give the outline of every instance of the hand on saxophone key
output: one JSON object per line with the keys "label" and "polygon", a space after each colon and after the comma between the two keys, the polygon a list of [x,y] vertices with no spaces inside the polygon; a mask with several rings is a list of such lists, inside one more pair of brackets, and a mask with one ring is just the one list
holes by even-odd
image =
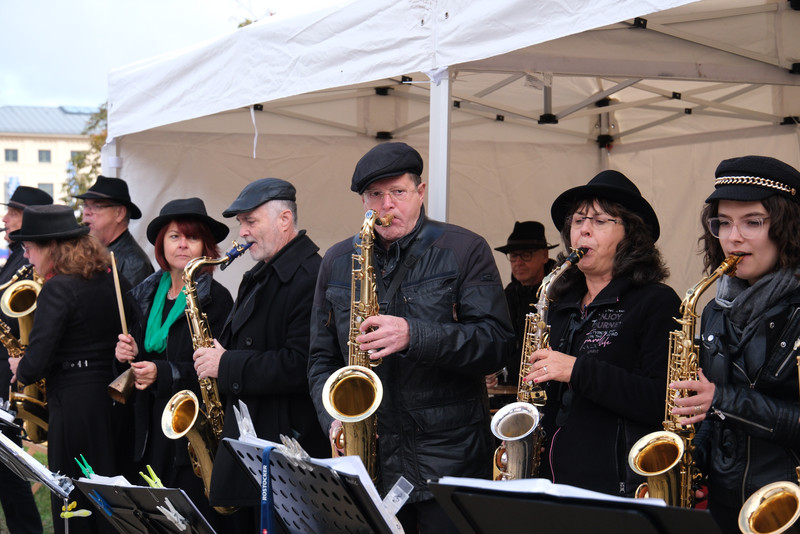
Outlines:
{"label": "hand on saxophone key", "polygon": [[209,378],[218,378],[219,365],[222,354],[227,350],[215,339],[213,341],[213,347],[203,347],[196,349],[193,355],[195,369],[200,379]]}
{"label": "hand on saxophone key", "polygon": [[361,350],[370,352],[370,360],[376,360],[392,354],[400,352],[408,348],[410,340],[410,329],[406,319],[389,315],[375,315],[365,319],[359,327],[363,334],[357,337],[355,341],[359,344]]}
{"label": "hand on saxophone key", "polygon": [[12,384],[16,382],[16,374],[17,368],[21,359],[22,358],[8,358],[9,366],[11,370],[12,376],[10,381]]}
{"label": "hand on saxophone key", "polygon": [[527,382],[532,381],[537,384],[549,381],[569,382],[576,358],[572,356],[547,348],[534,351],[531,355],[531,372],[523,379]]}
{"label": "hand on saxophone key", "polygon": [[[683,425],[696,424],[704,420],[708,411],[710,410],[715,391],[715,385],[706,378],[701,369],[698,369],[698,380],[686,380],[673,382],[669,384],[669,388],[675,390],[674,404],[675,406],[672,411],[673,415],[682,416],[679,422]],[[695,393],[686,396],[682,395],[682,390]]]}

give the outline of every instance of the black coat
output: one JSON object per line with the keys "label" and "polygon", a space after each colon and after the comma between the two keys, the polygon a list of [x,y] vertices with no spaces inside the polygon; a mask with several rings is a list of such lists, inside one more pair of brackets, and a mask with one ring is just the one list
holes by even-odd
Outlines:
{"label": "black coat", "polygon": [[[388,304],[385,314],[406,318],[410,331],[410,345],[404,352],[388,356],[375,370],[383,385],[383,400],[377,412],[378,432],[379,491],[385,494],[402,475],[415,486],[409,502],[433,499],[426,482],[445,475],[490,478],[494,442],[490,430],[490,421],[484,375],[500,368],[513,342],[513,334],[498,272],[491,250],[483,238],[463,228],[427,220],[423,214],[414,230],[391,246],[388,251],[375,247],[375,264],[383,273],[384,288],[390,283],[399,266],[412,252],[419,257]],[[311,360],[308,374],[321,425],[327,430],[333,421],[322,405],[322,390],[327,377],[347,363],[351,302],[351,256],[354,251],[354,237],[336,244],[326,253],[317,283],[311,327]],[[431,245],[421,252],[412,251],[423,231],[427,234],[421,241],[431,240]]]}
{"label": "black coat", "polygon": [[[74,459],[82,454],[97,474],[111,476],[119,474],[120,458],[130,456],[130,444],[118,440],[119,430],[124,422],[119,420],[119,414],[107,392],[107,386],[113,379],[112,364],[117,339],[121,326],[112,273],[97,273],[89,280],[73,276],[57,275],[46,281],[39,294],[30,342],[17,370],[18,380],[28,385],[42,378],[46,380],[49,413],[48,452],[49,469],[77,479],[83,475]],[[100,515],[95,514],[90,518],[70,522],[70,532],[107,532],[108,524]],[[70,496],[79,502],[78,508],[94,509],[89,501],[75,492]],[[63,531],[63,521],[55,520],[56,533]],[[64,503],[53,498],[54,513]],[[120,280],[123,290],[130,289],[126,281]]]}
{"label": "black coat", "polygon": [[[202,403],[198,379],[192,356],[194,351],[191,334],[184,313],[170,326],[165,350],[160,353],[146,352],[144,345],[147,322],[163,272],[159,270],[131,291],[132,300],[136,303],[138,312],[130,330],[139,348],[137,359],[155,362],[157,370],[156,382],[145,391],[136,391],[134,404],[136,417],[134,459],[143,465],[149,463],[166,487],[181,487],[194,498],[198,491],[190,492],[185,486],[187,477],[192,486],[202,494],[202,480],[192,474],[185,478],[183,471],[191,469],[188,455],[186,438],[175,440],[168,439],[161,430],[161,416],[168,401],[178,391],[191,389]],[[230,311],[233,303],[230,293],[209,274],[201,274],[196,280],[198,298],[202,312],[206,314],[212,335],[221,333],[225,319]],[[170,313],[172,302],[168,300],[164,308],[163,318]]]}
{"label": "black coat", "polygon": [[[308,326],[315,282],[321,260],[317,245],[302,231],[268,262],[260,262],[244,275],[233,309],[225,325],[220,341],[227,350],[220,360],[218,383],[220,391],[226,398],[224,437],[239,438],[238,426],[232,408],[241,399],[248,407],[258,437],[279,443],[281,434],[296,438],[312,457],[330,456],[330,449],[326,436],[319,426],[309,394],[306,371],[308,362],[309,330]],[[222,446],[215,461],[210,502],[215,505],[257,504],[260,494]]]}
{"label": "black coat", "polygon": [[707,305],[701,318],[702,334],[700,364],[707,378],[716,385],[709,415],[700,426],[694,441],[697,448],[696,458],[701,471],[708,476],[709,508],[716,517],[720,509],[729,509],[727,523],[735,522],[735,514],[749,496],[764,485],[777,481],[797,482],[795,469],[800,463],[800,404],[799,400],[796,340],[800,338],[800,290],[796,290],[765,312],[753,337],[740,347],[721,307],[714,300]]}
{"label": "black coat", "polygon": [[628,466],[628,454],[636,440],[650,432],[662,429],[665,407],[669,332],[679,327],[673,318],[678,316],[680,300],[674,291],[663,283],[638,286],[625,279],[614,279],[602,290],[588,307],[584,316],[580,303],[586,287],[570,291],[551,305],[547,322],[551,325],[551,348],[576,357],[570,383],[547,382],[548,399],[544,411],[543,426],[547,435],[540,476],[562,483],[610,494],[631,496],[643,478],[636,476]]}
{"label": "black coat", "polygon": [[[8,282],[22,266],[27,264],[28,260],[24,257],[24,253],[20,242],[11,242],[9,245],[10,254],[6,262],[0,271],[0,285]],[[11,376],[11,372],[8,362],[8,352],[4,345],[0,344],[0,398],[7,400]],[[0,318],[5,324],[9,326],[11,333],[14,337],[18,338],[19,334],[18,320],[15,318],[10,318],[0,311]],[[6,291],[4,290],[0,292],[0,299]]]}
{"label": "black coat", "polygon": [[154,270],[149,258],[143,250],[138,244],[127,229],[120,236],[108,245],[108,250],[114,254],[118,272],[121,278],[125,278],[129,283],[132,288],[138,285],[154,272]]}

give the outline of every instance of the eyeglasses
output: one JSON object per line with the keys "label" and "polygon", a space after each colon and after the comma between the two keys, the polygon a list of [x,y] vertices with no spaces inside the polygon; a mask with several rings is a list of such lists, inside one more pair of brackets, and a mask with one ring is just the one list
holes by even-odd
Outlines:
{"label": "eyeglasses", "polygon": [[100,204],[90,204],[84,203],[84,213],[93,213],[110,207],[114,207],[121,206],[121,204],[114,203]]}
{"label": "eyeglasses", "polygon": [[729,219],[725,218],[714,217],[707,220],[710,233],[715,237],[724,239],[729,237],[734,227],[738,230],[739,235],[744,239],[748,239],[756,237],[760,235],[764,227],[764,222],[770,217],[751,217],[745,218],[736,223]]}
{"label": "eyeglasses", "polygon": [[21,247],[24,253],[25,253],[33,247],[30,246],[26,246],[24,242],[21,242]]}
{"label": "eyeglasses", "polygon": [[521,260],[525,262],[530,261],[533,257],[535,251],[524,251],[510,252],[506,254],[507,259],[508,257],[509,262],[513,262],[517,260]]}
{"label": "eyeglasses", "polygon": [[567,218],[567,222],[569,222],[571,227],[580,227],[588,220],[591,226],[597,229],[610,228],[609,223],[619,224],[619,219],[605,216],[588,216],[576,213]]}
{"label": "eyeglasses", "polygon": [[382,202],[385,195],[389,194],[393,199],[401,202],[406,200],[411,192],[417,191],[414,189],[410,190],[398,189],[394,189],[387,191],[379,191],[369,190],[364,192],[363,195],[364,199],[369,202]]}

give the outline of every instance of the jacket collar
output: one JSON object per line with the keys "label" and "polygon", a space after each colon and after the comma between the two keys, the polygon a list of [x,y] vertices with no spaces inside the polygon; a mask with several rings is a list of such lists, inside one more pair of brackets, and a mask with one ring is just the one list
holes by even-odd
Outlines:
{"label": "jacket collar", "polygon": [[273,270],[281,281],[285,283],[289,282],[304,260],[308,257],[318,252],[319,248],[306,234],[306,230],[300,230],[297,235],[288,243],[274,256],[267,262],[261,262],[248,272],[246,276],[250,278],[263,278],[269,270]]}

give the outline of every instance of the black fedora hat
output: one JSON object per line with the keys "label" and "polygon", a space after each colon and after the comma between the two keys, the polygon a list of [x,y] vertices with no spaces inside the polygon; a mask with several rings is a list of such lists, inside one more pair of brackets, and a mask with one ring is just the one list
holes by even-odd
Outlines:
{"label": "black fedora hat", "polygon": [[504,254],[516,250],[528,250],[551,249],[557,247],[557,244],[548,244],[545,237],[545,230],[542,223],[535,221],[526,221],[522,222],[516,221],[512,232],[508,238],[506,245],[494,249]]}
{"label": "black fedora hat", "polygon": [[612,170],[605,170],[598,174],[585,185],[569,189],[557,197],[551,208],[551,217],[557,229],[561,231],[566,223],[567,209],[577,201],[598,198],[617,203],[641,217],[649,230],[654,242],[658,240],[660,233],[660,226],[656,214],[652,207],[642,196],[635,184],[620,172]]}
{"label": "black fedora hat", "polygon": [[6,205],[23,211],[27,207],[33,205],[47,205],[53,203],[53,198],[46,192],[38,188],[26,186],[18,186]]}
{"label": "black fedora hat", "polygon": [[78,237],[89,233],[89,227],[79,225],[72,209],[67,205],[52,205],[29,206],[23,212],[22,224],[19,230],[10,233],[8,237],[13,241],[26,241],[39,242],[55,240],[63,240]]}
{"label": "black fedora hat", "polygon": [[123,179],[106,177],[100,175],[87,192],[80,195],[75,195],[75,198],[81,199],[112,200],[124,205],[128,208],[131,219],[139,219],[142,215],[140,210],[131,200],[127,184]]}
{"label": "black fedora hat", "polygon": [[228,226],[208,216],[204,203],[200,198],[193,197],[185,199],[178,199],[170,201],[161,208],[159,215],[148,224],[146,233],[149,243],[154,244],[159,233],[164,226],[168,225],[170,221],[180,218],[190,218],[197,219],[208,226],[217,244],[228,236],[229,230]]}

